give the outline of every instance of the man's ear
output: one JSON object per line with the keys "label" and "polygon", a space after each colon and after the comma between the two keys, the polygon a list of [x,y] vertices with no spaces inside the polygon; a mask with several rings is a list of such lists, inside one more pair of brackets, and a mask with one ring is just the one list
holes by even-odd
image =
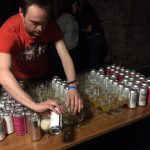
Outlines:
{"label": "man's ear", "polygon": [[19,12],[21,16],[22,17],[23,17],[23,13],[21,7],[19,7]]}
{"label": "man's ear", "polygon": [[19,13],[22,13],[22,10],[20,6],[19,9]]}

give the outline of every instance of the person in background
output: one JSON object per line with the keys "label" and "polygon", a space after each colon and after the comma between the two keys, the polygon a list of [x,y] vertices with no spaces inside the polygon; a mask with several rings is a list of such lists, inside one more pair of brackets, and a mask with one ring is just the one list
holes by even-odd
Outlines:
{"label": "person in background", "polygon": [[85,62],[84,67],[85,65],[85,70],[89,70],[94,68],[97,69],[104,63],[104,59],[106,55],[107,51],[107,45],[105,40],[103,28],[100,20],[93,9],[90,5],[86,0],[77,0],[79,8],[79,10],[74,14],[79,24],[80,34],[80,44],[82,48],[80,49],[84,50],[82,52],[82,57],[85,58]]}
{"label": "person in background", "polygon": [[76,11],[78,9],[77,6],[77,1],[75,0],[65,0],[64,2],[62,14],[58,17],[57,22],[59,25],[63,33],[65,43],[67,47],[72,58],[75,65],[75,68],[77,72],[78,74],[82,68],[80,68],[80,53],[78,45],[79,41],[79,27],[78,23],[73,15]]}
{"label": "person in background", "polygon": [[[51,99],[45,100],[41,103],[37,103],[29,94],[22,89],[18,83],[18,80],[28,80],[37,79],[47,74],[50,75],[50,67],[51,61],[47,55],[47,51],[51,51],[48,49],[48,43],[53,42],[55,46],[62,63],[67,79],[69,87],[68,94],[68,101],[71,108],[74,112],[80,112],[83,106],[82,100],[79,93],[77,88],[75,71],[72,59],[71,58],[64,42],[61,30],[56,22],[50,18],[50,7],[49,0],[20,0],[19,9],[19,13],[11,17],[1,26],[0,31],[0,83],[5,90],[16,100],[27,107],[37,112],[42,112],[46,110],[54,111],[57,113],[62,113],[60,105],[55,101]],[[58,110],[57,112],[56,107]]]}

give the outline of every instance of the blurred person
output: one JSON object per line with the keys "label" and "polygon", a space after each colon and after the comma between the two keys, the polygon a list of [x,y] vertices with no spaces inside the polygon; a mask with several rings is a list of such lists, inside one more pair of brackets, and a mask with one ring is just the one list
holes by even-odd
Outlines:
{"label": "blurred person", "polygon": [[79,47],[79,27],[78,23],[73,15],[76,11],[78,9],[77,6],[77,1],[75,0],[65,0],[64,2],[62,14],[58,17],[57,22],[59,25],[62,31],[64,37],[64,41],[67,47],[75,65],[75,67],[78,74],[81,69],[82,70],[80,60],[81,62]]}
{"label": "blurred person", "polygon": [[93,68],[98,69],[104,62],[105,57],[107,53],[107,46],[102,25],[100,20],[91,6],[86,0],[77,0],[79,8],[77,12],[75,14],[76,20],[78,21],[80,32],[80,43],[83,51],[82,53],[82,57],[85,58],[85,62],[84,67],[85,65],[85,70],[89,70]]}
{"label": "blurred person", "polygon": [[[0,29],[0,83],[5,90],[16,100],[27,107],[37,112],[42,112],[46,110],[54,111],[57,113],[62,113],[60,105],[55,101],[51,99],[45,100],[41,103],[37,103],[29,94],[22,89],[18,83],[18,80],[35,80],[46,75],[46,74],[50,75],[50,65],[53,60],[49,60],[47,53],[51,51],[48,49],[48,43],[53,42],[56,48],[58,54],[62,62],[63,67],[66,75],[69,86],[68,95],[68,104],[74,112],[80,112],[83,106],[82,100],[78,91],[77,87],[75,71],[72,59],[71,58],[65,45],[61,31],[58,25],[54,20],[50,18],[50,7],[49,0],[20,0],[19,9],[19,13],[11,17],[4,23]],[[55,108],[59,109],[57,112]]]}

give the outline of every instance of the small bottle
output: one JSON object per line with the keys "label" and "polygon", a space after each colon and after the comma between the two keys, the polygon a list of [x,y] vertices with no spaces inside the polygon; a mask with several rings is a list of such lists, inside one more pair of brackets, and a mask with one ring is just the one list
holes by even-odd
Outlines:
{"label": "small bottle", "polygon": [[129,99],[128,106],[130,108],[136,108],[137,106],[138,97],[138,93],[137,90],[133,89],[132,88],[129,95]]}
{"label": "small bottle", "polygon": [[30,126],[30,133],[32,141],[36,141],[41,139],[42,135],[40,123],[40,117],[37,113],[33,113],[30,119],[30,123],[31,121]]}
{"label": "small bottle", "polygon": [[141,86],[139,93],[138,106],[145,106],[147,103],[147,93],[148,93],[146,88],[142,87]]}
{"label": "small bottle", "polygon": [[44,132],[48,132],[50,128],[50,114],[42,114],[41,117],[41,128]]}
{"label": "small bottle", "polygon": [[61,133],[62,123],[62,117],[61,113],[60,115],[54,112],[51,112],[51,116],[50,127],[50,133],[54,134],[58,134]]}
{"label": "small bottle", "polygon": [[0,140],[1,142],[4,138],[5,140],[6,134],[4,124],[4,120],[2,116],[0,116]]}
{"label": "small bottle", "polygon": [[13,114],[13,119],[15,131],[16,134],[22,136],[26,134],[26,128],[25,117],[22,111],[18,111],[16,110]]}
{"label": "small bottle", "polygon": [[14,132],[15,131],[14,128],[13,119],[12,114],[10,110],[4,110],[3,116],[5,121],[6,126],[6,130],[7,134],[10,134]]}
{"label": "small bottle", "polygon": [[30,123],[31,123],[30,119],[33,113],[30,109],[27,109],[25,112],[25,116],[26,124],[27,132],[29,135],[31,131],[29,130],[31,130],[30,127],[31,127]]}

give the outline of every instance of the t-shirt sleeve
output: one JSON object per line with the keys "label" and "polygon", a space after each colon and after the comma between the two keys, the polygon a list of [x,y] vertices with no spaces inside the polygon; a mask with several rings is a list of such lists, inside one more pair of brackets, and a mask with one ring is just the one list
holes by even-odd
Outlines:
{"label": "t-shirt sleeve", "polygon": [[7,53],[11,53],[11,51],[14,47],[15,43],[15,34],[6,30],[0,29],[0,52]]}

